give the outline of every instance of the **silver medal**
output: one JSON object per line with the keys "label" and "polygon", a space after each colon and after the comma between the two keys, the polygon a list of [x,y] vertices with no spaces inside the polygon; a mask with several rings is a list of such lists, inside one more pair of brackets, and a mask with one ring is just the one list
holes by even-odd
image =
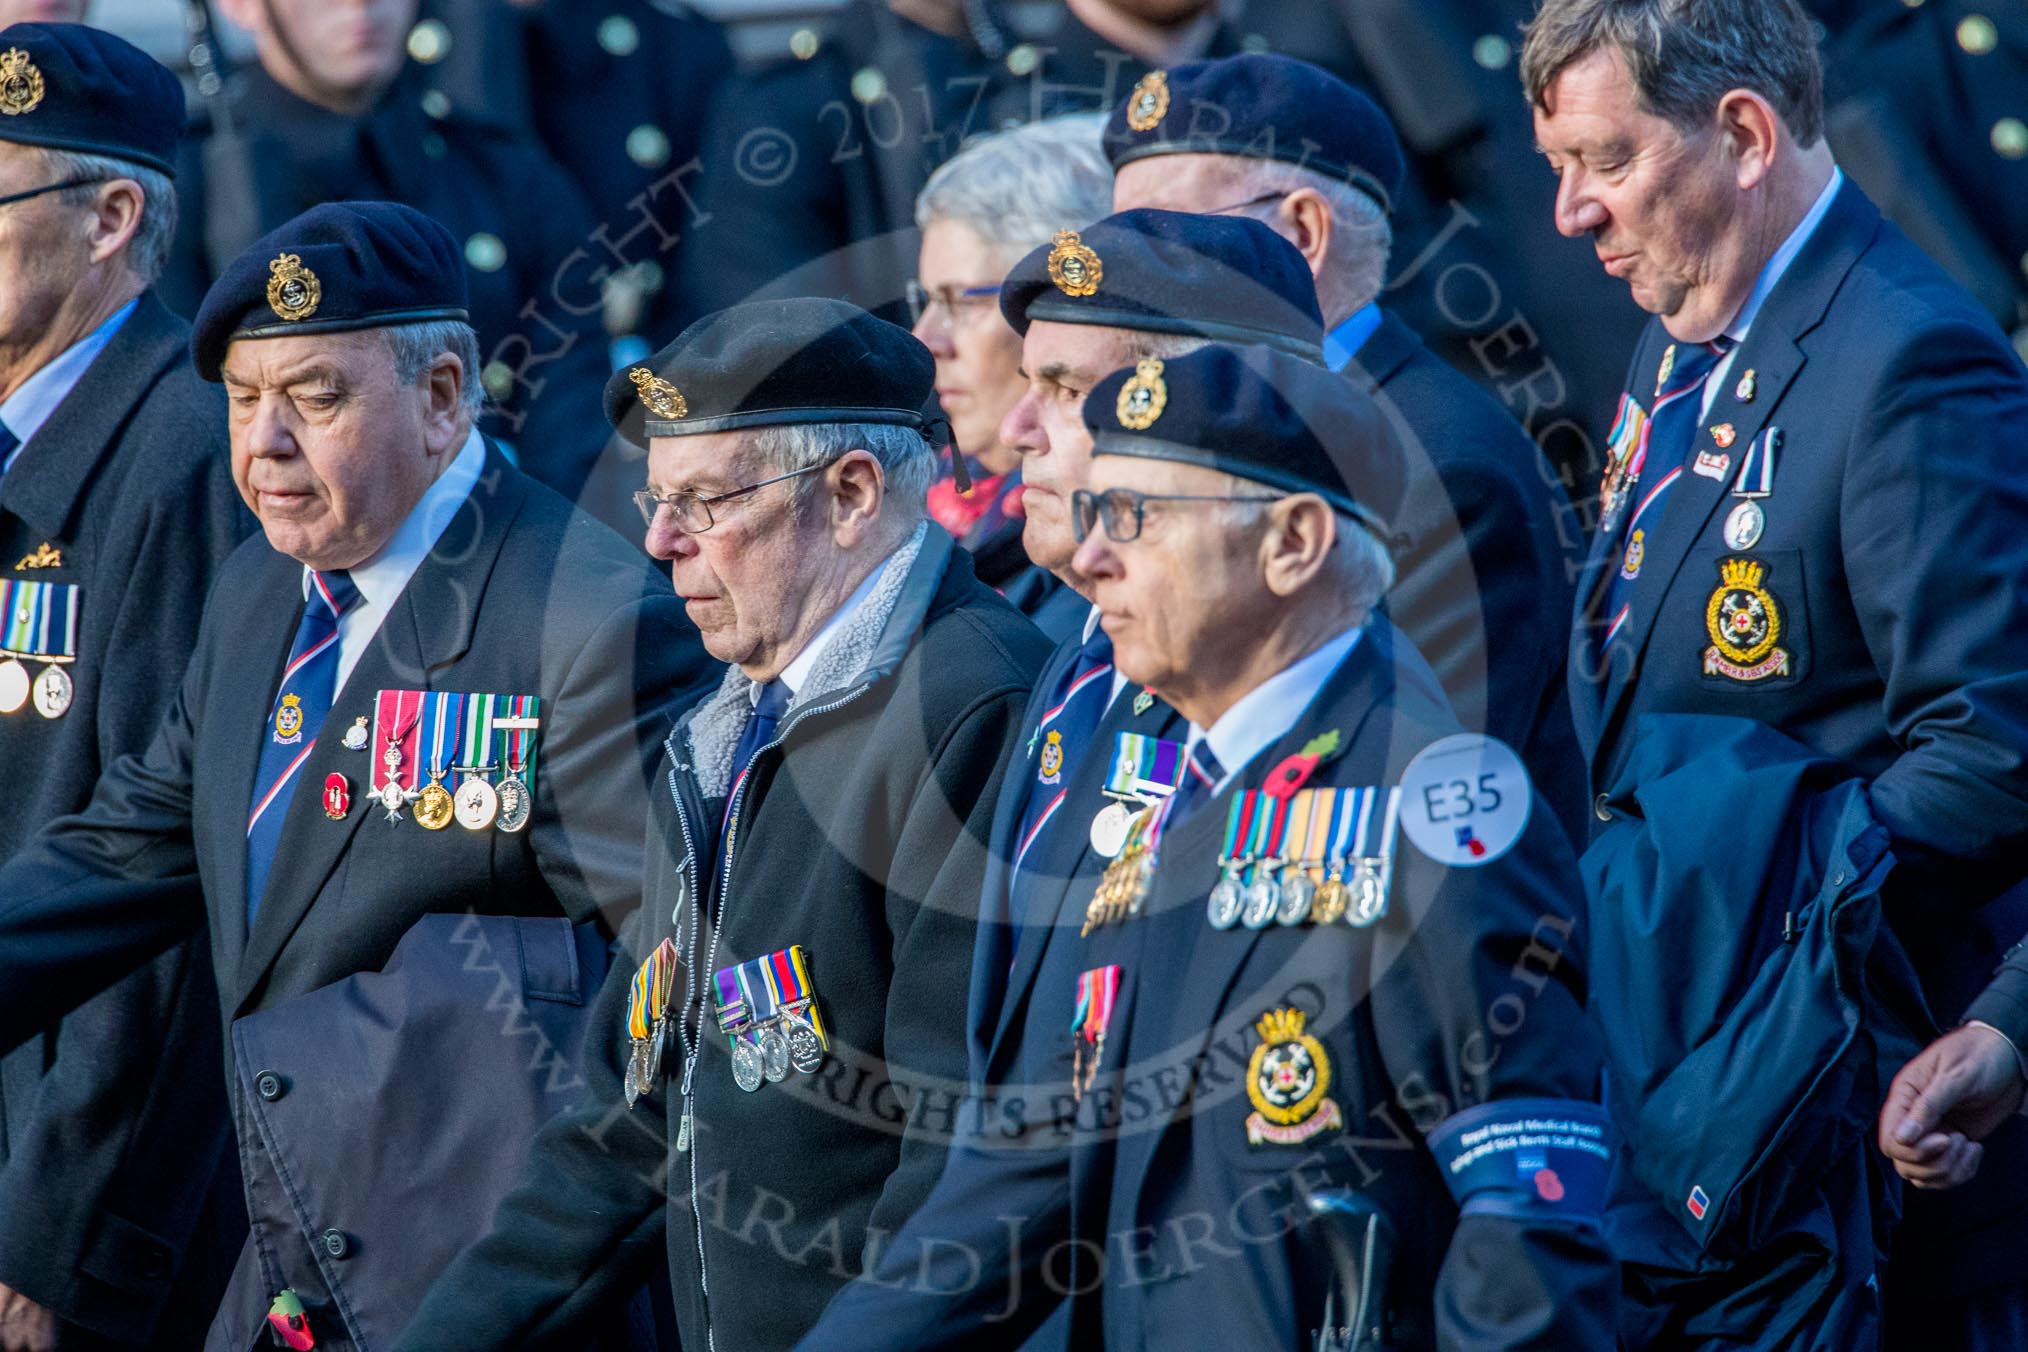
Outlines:
{"label": "silver medal", "polygon": [[1346,922],[1354,927],[1364,928],[1375,924],[1386,912],[1386,894],[1380,875],[1378,861],[1360,858],[1356,865],[1354,874],[1348,881],[1350,896],[1346,917]]}
{"label": "silver medal", "polygon": [[398,782],[390,778],[376,796],[381,805],[386,809],[389,823],[403,820],[400,809],[407,803],[406,795]]}
{"label": "silver medal", "polygon": [[36,711],[47,719],[58,719],[71,707],[74,691],[73,683],[67,672],[57,666],[49,666],[42,671],[34,682],[33,696]]}
{"label": "silver medal", "polygon": [[801,1018],[791,1015],[792,1022],[788,1036],[789,1061],[797,1071],[806,1074],[814,1074],[821,1066],[825,1056],[821,1040],[813,1027]]}
{"label": "silver medal", "polygon": [[790,1048],[788,1040],[778,1025],[771,1024],[762,1028],[758,1035],[758,1044],[764,1076],[769,1083],[780,1083],[787,1076],[790,1065]]}
{"label": "silver medal", "polygon": [[1222,930],[1231,928],[1240,918],[1244,903],[1244,889],[1235,876],[1228,875],[1222,878],[1211,890],[1207,907],[1207,918],[1214,928]]}
{"label": "silver medal", "polygon": [[25,667],[17,660],[11,658],[0,662],[0,714],[12,714],[25,706],[31,695],[31,680]]}
{"label": "silver medal", "polygon": [[735,1034],[732,1041],[732,1066],[735,1083],[745,1092],[756,1092],[765,1080],[761,1052],[754,1044]]}
{"label": "silver medal", "polygon": [[1123,802],[1115,799],[1099,812],[1092,821],[1089,834],[1091,848],[1101,857],[1111,859],[1117,856],[1124,846],[1137,814]]}
{"label": "silver medal", "polygon": [[1245,889],[1241,921],[1248,929],[1258,930],[1264,928],[1276,918],[1280,899],[1280,890],[1277,884],[1265,878],[1261,878]]}
{"label": "silver medal", "polygon": [[1757,501],[1749,499],[1740,502],[1732,509],[1725,523],[1724,536],[1729,548],[1736,550],[1749,550],[1761,540],[1765,525],[1764,511]]}
{"label": "silver medal", "polygon": [[482,779],[467,779],[454,796],[454,812],[459,823],[468,830],[483,830],[492,825],[498,810],[498,800],[492,786]]}
{"label": "silver medal", "polygon": [[1318,887],[1306,870],[1298,869],[1287,874],[1280,883],[1280,896],[1276,919],[1281,925],[1292,926],[1300,924],[1308,918]]}
{"label": "silver medal", "polygon": [[497,788],[498,807],[497,824],[500,829],[507,832],[517,832],[528,826],[531,810],[530,795],[526,786],[517,775],[509,774]]}

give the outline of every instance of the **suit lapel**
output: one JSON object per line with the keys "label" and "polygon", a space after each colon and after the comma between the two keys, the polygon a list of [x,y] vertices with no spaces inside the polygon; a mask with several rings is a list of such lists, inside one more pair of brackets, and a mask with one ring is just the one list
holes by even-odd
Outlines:
{"label": "suit lapel", "polygon": [[1075,820],[1073,802],[1088,805],[1095,790],[1103,786],[1118,732],[1137,732],[1181,741],[1186,723],[1170,706],[1158,700],[1141,713],[1132,712],[1138,689],[1127,684],[1101,720],[1090,752],[1077,768],[1073,794],[1065,799],[1065,809],[1051,825],[1049,840],[1058,846],[1037,866],[1047,868],[1060,882],[1034,899],[1036,912],[1018,917],[1021,929],[991,1045],[996,1046],[1006,1035],[1023,994],[1033,985],[1048,947],[1076,914],[1065,909],[1073,891],[1091,880],[1101,866],[1090,846],[1087,822]]}
{"label": "suit lapel", "polygon": [[86,502],[86,490],[132,411],[185,349],[188,330],[148,291],[36,434],[14,467],[0,478],[0,508],[33,522],[62,522],[67,534],[73,527],[72,517]]}
{"label": "suit lapel", "polygon": [[[342,747],[343,730],[359,712],[371,715],[375,694],[385,688],[435,690],[438,673],[470,649],[484,586],[526,492],[526,482],[490,446],[480,480],[400,594],[337,695],[316,746],[303,767],[284,820],[281,839],[259,910],[239,963],[236,1007],[247,1002],[301,923],[363,823],[377,811],[367,796],[371,765]],[[320,795],[325,777],[335,769],[352,779],[353,809],[343,822],[333,823],[324,814]]]}
{"label": "suit lapel", "polygon": [[[1254,758],[1226,790],[1199,808],[1161,847],[1177,867],[1158,862],[1158,896],[1151,898],[1150,913],[1131,923],[1154,925],[1142,949],[1144,970],[1135,974],[1134,1030],[1126,1054],[1139,1064],[1153,1058],[1171,1065],[1207,1064],[1214,1043],[1250,1026],[1262,1010],[1230,1007],[1234,986],[1248,970],[1261,942],[1282,927],[1212,933],[1202,911],[1234,794],[1259,787],[1273,768],[1316,736],[1334,730],[1340,734],[1347,758],[1385,759],[1389,748],[1372,749],[1368,743],[1371,714],[1385,702],[1396,686],[1393,627],[1377,619],[1317,697],[1284,735]],[[1119,1178],[1137,1195],[1166,1133],[1187,1122],[1203,1105],[1186,1100],[1160,1130],[1123,1134]],[[1161,971],[1161,1000],[1151,1002],[1147,978]],[[1350,783],[1325,772],[1319,782]]]}
{"label": "suit lapel", "polygon": [[[1687,469],[1672,489],[1657,527],[1649,536],[1645,561],[1630,600],[1626,649],[1631,658],[1614,663],[1600,714],[1600,728],[1612,726],[1633,686],[1665,596],[1719,504],[1728,498],[1747,447],[1767,425],[1807,359],[1799,341],[1819,324],[1837,290],[1878,226],[1878,211],[1848,182],[1767,298],[1725,374],[1726,385],[1716,393],[1694,439],[1687,464],[1694,465],[1697,453],[1719,451],[1712,429],[1729,424],[1733,434],[1723,477],[1714,479]],[[1735,398],[1736,386],[1747,370],[1755,371],[1755,395],[1749,402]]]}

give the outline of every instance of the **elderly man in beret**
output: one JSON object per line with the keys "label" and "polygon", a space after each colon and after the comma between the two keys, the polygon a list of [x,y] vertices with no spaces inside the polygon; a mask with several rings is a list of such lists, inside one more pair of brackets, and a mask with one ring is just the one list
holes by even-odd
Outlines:
{"label": "elderly man in beret", "polygon": [[974,576],[969,558],[925,513],[936,458],[919,413],[931,393],[934,359],[908,332],[835,300],[797,299],[747,304],[707,318],[607,388],[614,427],[649,449],[648,550],[664,559],[725,679],[670,735],[632,967],[615,970],[598,1003],[590,1097],[542,1133],[523,1186],[500,1211],[493,1233],[443,1276],[402,1347],[506,1348],[566,1343],[623,1271],[626,1241],[664,1235],[682,1345],[762,1351],[794,1342],[930,1190],[961,1120],[966,1059],[961,1022],[994,793],[1048,645],[1026,620]]}
{"label": "elderly man in beret", "polygon": [[0,1046],[16,1041],[158,951],[208,927],[248,1211],[255,1226],[211,1333],[213,1349],[242,1349],[269,1333],[290,1347],[344,1348],[387,1340],[406,1322],[429,1275],[484,1226],[538,1124],[569,1100],[590,989],[603,975],[605,944],[639,899],[649,751],[705,670],[695,636],[668,587],[633,546],[520,474],[473,427],[475,346],[456,241],[428,216],[390,203],[336,203],[317,208],[255,243],[212,288],[191,339],[197,372],[227,386],[233,475],[264,530],[230,557],[213,592],[187,675],[148,748],[110,767],[85,811],[49,826],[0,871]]}
{"label": "elderly man in beret", "polygon": [[[50,821],[83,807],[110,762],[146,747],[183,674],[217,567],[252,527],[232,483],[221,399],[188,369],[188,329],[157,300],[154,285],[178,211],[172,176],[184,96],[173,74],[120,38],[78,25],[21,23],[0,31],[0,355],[0,766],[0,863]],[[222,1097],[208,958],[188,943],[154,960],[0,1060],[0,1349],[49,1349],[98,1344],[182,1346],[202,1336],[240,1237],[229,1213],[206,1202],[238,1191]],[[187,1166],[171,1171],[131,1167],[156,1153],[175,1153]]]}
{"label": "elderly man in beret", "polygon": [[1570,570],[1558,528],[1566,493],[1545,457],[1504,408],[1428,348],[1416,331],[1380,304],[1393,238],[1389,214],[1404,179],[1405,158],[1394,127],[1373,100],[1328,72],[1288,56],[1249,54],[1181,65],[1148,77],[1112,112],[1104,143],[1115,170],[1114,206],[1244,214],[1266,222],[1300,249],[1314,274],[1327,330],[1324,346],[1327,364],[1367,383],[1398,417],[1409,457],[1409,488],[1397,529],[1408,540],[1386,611],[1435,669],[1464,722],[1515,745],[1572,840],[1583,839],[1587,786],[1564,690],[1566,643],[1542,618],[1569,604]]}
{"label": "elderly man in beret", "polygon": [[1571,852],[1512,748],[1461,728],[1426,667],[1375,607],[1393,578],[1387,542],[1402,496],[1403,454],[1374,400],[1320,367],[1268,349],[1217,346],[1111,373],[1093,388],[1082,415],[1094,442],[1091,488],[1075,496],[1078,554],[1128,679],[1157,686],[1187,722],[1181,787],[1138,815],[1073,934],[1083,972],[1038,1021],[1071,1047],[1032,1047],[1021,1072],[1055,1084],[1072,1106],[1067,1132],[1012,1147],[986,1136],[969,1145],[876,1271],[835,1304],[805,1348],[1014,1346],[1058,1302],[1071,1311],[1050,1347],[1292,1348],[1312,1346],[1611,1349],[1618,1275],[1597,1223],[1610,1156],[1571,904],[1577,888]]}

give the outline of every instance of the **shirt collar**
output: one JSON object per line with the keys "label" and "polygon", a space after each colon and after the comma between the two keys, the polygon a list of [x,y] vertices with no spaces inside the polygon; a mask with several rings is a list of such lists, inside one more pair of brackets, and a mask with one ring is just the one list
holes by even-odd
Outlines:
{"label": "shirt collar", "polygon": [[[870,595],[884,571],[892,552],[875,565],[850,596],[833,613],[818,632],[782,671],[777,679],[785,684],[792,699],[798,694],[811,675],[823,651],[846,621],[860,609]],[[763,686],[759,682],[750,685],[749,698],[757,706]]]}
{"label": "shirt collar", "polygon": [[[86,370],[138,305],[138,297],[123,305],[87,335],[37,370],[0,404],[0,420],[24,446],[56,410]],[[20,453],[19,447],[0,466],[0,472],[10,467]]]}
{"label": "shirt collar", "polygon": [[1213,755],[1227,772],[1219,787],[1230,781],[1254,757],[1293,727],[1359,640],[1363,630],[1357,626],[1342,633],[1256,687],[1227,710],[1207,731],[1191,724],[1187,744],[1193,747],[1199,739],[1208,741]]}
{"label": "shirt collar", "polygon": [[1350,363],[1380,325],[1382,316],[1378,301],[1373,301],[1355,312],[1326,334],[1323,347],[1326,364],[1334,372],[1342,371]]}
{"label": "shirt collar", "polygon": [[[387,545],[373,559],[347,571],[364,604],[384,611],[400,594],[476,486],[484,466],[486,452],[483,436],[474,428],[450,464],[445,467],[397,529]],[[310,568],[304,567],[303,584],[307,600]]]}
{"label": "shirt collar", "polygon": [[1724,332],[1736,341],[1743,341],[1759,311],[1774,288],[1827,213],[1844,181],[1842,170],[1834,166],[1833,174],[1809,211],[1764,266],[1746,300]]}

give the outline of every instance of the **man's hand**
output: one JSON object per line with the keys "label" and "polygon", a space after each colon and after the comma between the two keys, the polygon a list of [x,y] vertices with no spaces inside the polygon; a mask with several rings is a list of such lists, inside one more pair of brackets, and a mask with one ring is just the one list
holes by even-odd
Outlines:
{"label": "man's hand", "polygon": [[1879,1146],[1901,1176],[1918,1188],[1948,1188],[1964,1183],[1976,1174],[1983,1152],[1980,1142],[2020,1108],[2028,1085],[2013,1045],[1997,1029],[1971,1023],[1942,1037],[1921,1052],[1895,1075],[1879,1118]]}
{"label": "man's hand", "polygon": [[57,1321],[54,1313],[4,1285],[0,1285],[0,1352],[56,1352]]}

